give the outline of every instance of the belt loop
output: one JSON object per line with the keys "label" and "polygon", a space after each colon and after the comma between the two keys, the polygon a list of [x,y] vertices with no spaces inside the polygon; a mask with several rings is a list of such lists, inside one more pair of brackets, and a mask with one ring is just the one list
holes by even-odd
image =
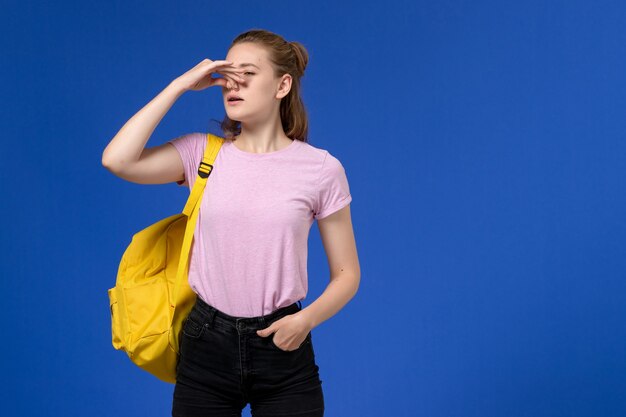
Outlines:
{"label": "belt loop", "polygon": [[209,327],[211,328],[215,327],[213,326],[216,313],[216,311],[214,308],[210,308],[209,315]]}
{"label": "belt loop", "polygon": [[267,322],[266,317],[267,315],[262,314],[258,319],[258,322],[262,329],[267,327]]}

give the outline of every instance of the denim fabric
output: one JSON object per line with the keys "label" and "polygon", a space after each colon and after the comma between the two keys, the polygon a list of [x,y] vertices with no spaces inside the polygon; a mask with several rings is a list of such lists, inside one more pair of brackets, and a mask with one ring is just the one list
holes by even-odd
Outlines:
{"label": "denim fabric", "polygon": [[290,351],[282,350],[273,343],[273,334],[263,338],[255,333],[287,315],[296,313],[302,309],[297,303],[277,310],[269,315],[243,318],[230,316],[216,309],[198,297],[183,325],[180,336],[180,355],[177,367],[177,379],[173,396],[172,417],[240,416],[243,409],[249,403],[252,417],[278,417],[282,416],[319,417],[324,415],[324,399],[319,372],[319,368],[316,364],[311,331],[297,349]]}

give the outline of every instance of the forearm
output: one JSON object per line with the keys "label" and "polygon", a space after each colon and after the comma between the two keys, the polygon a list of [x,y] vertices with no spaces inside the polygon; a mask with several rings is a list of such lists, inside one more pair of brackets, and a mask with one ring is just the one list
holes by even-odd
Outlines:
{"label": "forearm", "polygon": [[334,315],[346,305],[354,296],[358,289],[359,283],[359,279],[351,275],[345,275],[332,279],[325,291],[315,301],[305,308],[300,311],[310,325],[311,329],[317,326]]}
{"label": "forearm", "polygon": [[125,164],[133,163],[139,160],[145,146],[153,132],[164,116],[176,101],[184,92],[175,81],[171,83],[129,120],[124,125],[110,142],[103,152],[102,159],[103,165],[113,169],[122,169]]}

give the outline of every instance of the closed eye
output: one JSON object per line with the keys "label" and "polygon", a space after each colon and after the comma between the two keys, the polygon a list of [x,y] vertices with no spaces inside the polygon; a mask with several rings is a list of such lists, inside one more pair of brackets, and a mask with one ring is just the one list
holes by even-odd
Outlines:
{"label": "closed eye", "polygon": [[255,74],[252,72],[245,72],[244,75],[247,74]]}

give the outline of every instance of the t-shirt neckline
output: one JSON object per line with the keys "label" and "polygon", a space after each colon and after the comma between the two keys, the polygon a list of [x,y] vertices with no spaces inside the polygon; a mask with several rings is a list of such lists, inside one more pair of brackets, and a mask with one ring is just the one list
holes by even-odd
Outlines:
{"label": "t-shirt neckline", "polygon": [[271,158],[277,156],[282,156],[294,150],[298,145],[296,142],[302,142],[294,138],[291,143],[287,146],[283,148],[276,151],[269,152],[263,153],[254,153],[241,150],[235,146],[232,141],[227,141],[226,148],[231,151],[231,153],[239,157],[240,157],[252,160],[261,160]]}

